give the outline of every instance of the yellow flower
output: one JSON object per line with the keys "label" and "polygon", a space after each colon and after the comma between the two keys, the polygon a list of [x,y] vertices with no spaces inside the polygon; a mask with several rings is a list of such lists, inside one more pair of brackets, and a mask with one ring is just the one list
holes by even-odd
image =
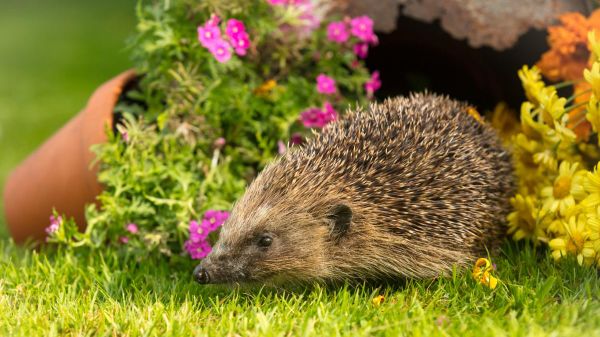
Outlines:
{"label": "yellow flower", "polygon": [[254,92],[257,96],[262,96],[266,95],[271,91],[277,86],[277,82],[275,80],[271,79],[265,82],[255,89]]}
{"label": "yellow flower", "polygon": [[472,277],[478,282],[490,288],[491,289],[495,289],[498,283],[498,279],[492,275],[494,268],[489,260],[485,258],[479,258],[476,262],[472,272]]}
{"label": "yellow flower", "polygon": [[586,69],[585,68],[583,73],[586,81],[591,84],[593,94],[597,97],[600,97],[600,65],[598,62],[594,62],[592,66],[591,70]]}
{"label": "yellow flower", "polygon": [[541,112],[542,117],[545,123],[550,126],[554,126],[555,122],[559,120],[561,116],[563,116],[565,112],[565,105],[567,101],[565,98],[559,97],[553,87],[547,87],[542,89],[541,89],[538,95],[539,105]]}
{"label": "yellow flower", "polygon": [[541,74],[539,69],[535,66],[529,68],[526,64],[518,71],[518,75],[522,83],[527,99],[536,105],[540,104],[538,98],[541,91],[545,87],[545,83],[541,79]]}
{"label": "yellow flower", "polygon": [[533,140],[541,140],[543,135],[550,129],[548,126],[533,119],[532,110],[534,106],[531,102],[525,101],[521,106],[521,126],[523,134],[529,138]]}
{"label": "yellow flower", "polygon": [[378,307],[384,302],[385,298],[383,295],[378,295],[372,299],[372,302],[373,306]]}
{"label": "yellow flower", "polygon": [[553,212],[557,211],[561,214],[564,214],[568,208],[575,205],[575,199],[572,193],[574,185],[573,183],[574,177],[578,167],[578,163],[574,163],[572,164],[566,161],[562,161],[559,167],[559,174],[554,181],[552,186],[544,187],[541,192],[541,194],[545,199],[544,207]]}
{"label": "yellow flower", "polygon": [[578,216],[573,216],[569,218],[568,222],[563,222],[565,230],[565,235],[551,240],[548,244],[552,250],[552,255],[555,260],[558,260],[568,254],[576,256],[579,264],[591,264],[595,258],[595,252],[592,245],[592,242],[588,240],[588,234],[586,230],[586,225],[587,219],[585,215],[581,214]]}
{"label": "yellow flower", "polygon": [[536,244],[540,241],[544,241],[546,239],[545,230],[552,219],[550,215],[547,211],[538,209],[535,205],[535,200],[530,196],[523,196],[518,194],[510,200],[514,210],[507,217],[509,227],[508,234],[512,234],[514,240],[520,240],[524,238],[531,240]]}
{"label": "yellow flower", "polygon": [[600,194],[600,176],[599,165],[598,165],[594,168],[593,172],[587,171],[585,177],[583,184],[585,191],[591,194]]}
{"label": "yellow flower", "polygon": [[[590,242],[590,246],[594,251],[596,258],[596,264],[600,267],[600,218],[597,214],[587,218],[587,228],[589,232],[588,238]],[[600,211],[600,208],[597,209]]]}
{"label": "yellow flower", "polygon": [[518,120],[515,116],[514,111],[508,107],[506,103],[501,102],[496,105],[494,109],[488,116],[491,125],[497,132],[503,142],[510,142],[511,138],[518,133],[520,129]]}
{"label": "yellow flower", "polygon": [[[592,126],[593,131],[597,132],[600,131],[600,106],[597,98],[595,95],[591,95],[587,105],[587,112],[585,116]],[[600,137],[599,140],[600,143]]]}
{"label": "yellow flower", "polygon": [[589,49],[592,53],[593,55],[593,60],[596,61],[600,60],[600,45],[597,40],[595,36],[595,32],[596,31],[593,30],[589,31],[587,37],[588,37],[588,41]]}
{"label": "yellow flower", "polygon": [[590,161],[596,162],[600,161],[600,149],[597,144],[582,143],[578,143],[577,146],[577,150],[581,153],[583,157]]}
{"label": "yellow flower", "polygon": [[539,165],[542,166],[551,172],[555,172],[558,167],[558,161],[553,150],[547,148],[546,150],[533,154],[533,162]]}

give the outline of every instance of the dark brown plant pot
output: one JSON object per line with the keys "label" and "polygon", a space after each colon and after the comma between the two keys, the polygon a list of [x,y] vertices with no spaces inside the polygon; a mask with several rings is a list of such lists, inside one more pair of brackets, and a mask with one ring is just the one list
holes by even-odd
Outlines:
{"label": "dark brown plant pot", "polygon": [[135,78],[135,73],[131,70],[118,75],[98,88],[89,99],[87,106],[18,166],[14,169],[7,179],[3,194],[5,215],[8,228],[15,242],[22,243],[29,239],[40,242],[46,238],[45,228],[49,225],[49,218],[54,208],[60,213],[74,218],[81,230],[85,228],[84,208],[86,204],[94,202],[97,195],[101,192],[102,188],[97,179],[97,167],[92,165],[94,154],[89,150],[92,145],[107,141],[106,127],[112,125],[114,108],[125,85]]}

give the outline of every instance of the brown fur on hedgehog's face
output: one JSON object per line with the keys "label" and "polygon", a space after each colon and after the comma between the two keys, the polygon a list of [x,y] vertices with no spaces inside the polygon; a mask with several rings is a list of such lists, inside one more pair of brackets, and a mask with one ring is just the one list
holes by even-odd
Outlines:
{"label": "brown fur on hedgehog's face", "polygon": [[323,278],[330,268],[331,263],[334,259],[327,247],[331,246],[331,241],[343,235],[351,220],[351,210],[343,204],[322,205],[316,208],[330,209],[322,212],[323,216],[317,216],[306,210],[301,210],[289,205],[263,205],[256,207],[248,207],[242,199],[234,208],[231,215],[222,228],[219,239],[211,253],[195,268],[194,277],[199,283],[232,283],[236,282],[302,280]]}

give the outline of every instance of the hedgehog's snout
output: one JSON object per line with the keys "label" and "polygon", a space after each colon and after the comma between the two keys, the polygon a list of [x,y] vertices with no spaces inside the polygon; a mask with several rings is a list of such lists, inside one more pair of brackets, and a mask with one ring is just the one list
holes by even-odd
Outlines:
{"label": "hedgehog's snout", "polygon": [[226,283],[244,278],[246,274],[242,272],[243,266],[241,263],[234,263],[234,261],[239,261],[239,259],[235,258],[221,248],[214,250],[196,266],[193,272],[193,277],[195,281],[201,284],[213,284]]}

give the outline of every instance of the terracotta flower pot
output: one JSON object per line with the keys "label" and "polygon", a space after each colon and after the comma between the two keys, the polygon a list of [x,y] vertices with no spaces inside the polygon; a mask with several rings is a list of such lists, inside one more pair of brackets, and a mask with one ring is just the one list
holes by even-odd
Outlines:
{"label": "terracotta flower pot", "polygon": [[85,228],[84,208],[85,204],[93,202],[102,189],[97,180],[97,167],[91,167],[94,155],[90,150],[90,146],[107,141],[105,131],[106,125],[112,125],[114,107],[124,86],[136,76],[131,70],[118,75],[97,89],[88,101],[87,106],[11,172],[4,188],[4,209],[8,228],[15,242],[22,243],[29,239],[40,242],[46,237],[45,229],[49,224],[49,217],[53,209],[75,219],[81,229]]}

